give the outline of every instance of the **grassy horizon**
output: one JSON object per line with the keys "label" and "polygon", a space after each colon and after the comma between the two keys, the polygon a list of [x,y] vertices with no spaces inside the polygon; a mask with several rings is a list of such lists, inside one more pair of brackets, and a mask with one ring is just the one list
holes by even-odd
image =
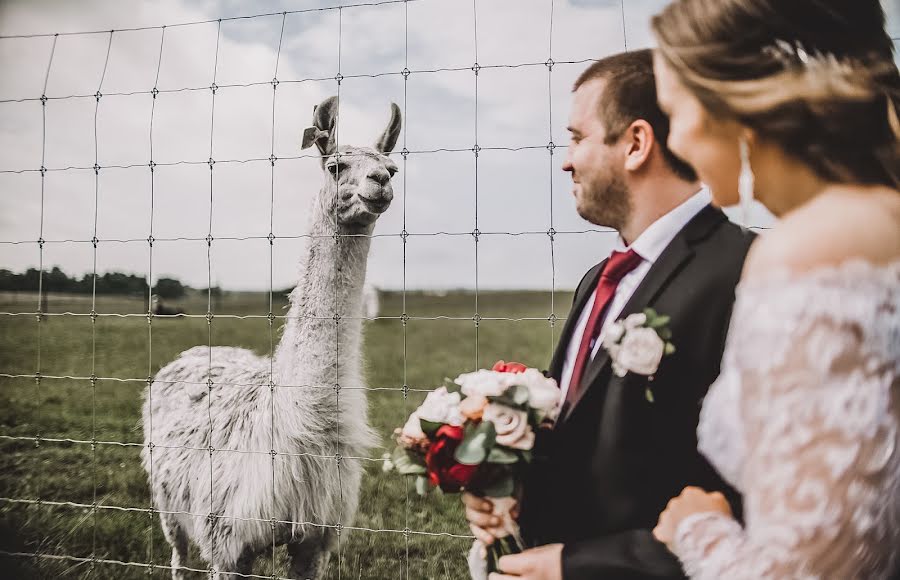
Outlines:
{"label": "grassy horizon", "polygon": [[[143,440],[139,418],[145,379],[188,347],[209,344],[206,318],[155,319],[148,326],[145,299],[98,295],[96,312],[134,315],[127,317],[98,317],[94,324],[90,319],[91,301],[51,294],[46,311],[82,314],[44,317],[0,315],[0,374],[33,376],[39,368],[43,377],[102,377],[92,385],[90,380],[0,377],[0,436],[33,438],[40,435],[42,441],[0,439],[0,551],[37,553],[167,566],[171,554],[155,515],[149,515],[149,488],[138,458]],[[380,319],[364,322],[364,364],[369,388],[386,389],[369,391],[369,417],[385,448],[372,450],[373,459],[390,447],[389,435],[425,396],[413,391],[405,401],[400,388],[429,389],[440,385],[444,377],[486,366],[501,358],[546,368],[562,323],[558,320],[552,329],[548,317],[564,318],[572,299],[569,292],[550,293],[537,291],[490,291],[477,294],[477,325],[474,293],[460,291],[442,293],[409,290],[405,295],[406,325],[402,320],[404,297],[402,292],[381,292]],[[456,579],[467,575],[465,559],[471,540],[447,535],[469,536],[457,496],[418,498],[410,482],[393,473],[383,474],[379,461],[368,461],[355,526],[379,531],[354,531],[342,539],[340,554],[332,557],[326,578]],[[143,567],[0,555],[0,564],[12,577],[95,578],[169,578],[170,571]],[[212,345],[243,346],[265,356],[279,337],[264,318],[213,318]],[[267,315],[270,295],[265,293],[228,293],[214,308],[215,314]],[[284,547],[256,560],[254,575],[286,575]],[[37,296],[0,294],[0,312],[34,312]],[[137,511],[14,502],[10,499],[133,508]],[[178,303],[190,314],[206,314],[206,300],[194,298]],[[272,313],[282,315],[286,297],[273,293]],[[192,546],[189,567],[207,569]],[[66,439],[80,442],[50,442],[45,439]],[[206,573],[188,574],[199,579]]]}

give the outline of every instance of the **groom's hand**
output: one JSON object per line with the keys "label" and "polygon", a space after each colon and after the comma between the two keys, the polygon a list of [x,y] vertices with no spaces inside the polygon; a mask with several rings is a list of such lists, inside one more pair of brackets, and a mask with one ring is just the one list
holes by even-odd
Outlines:
{"label": "groom's hand", "polygon": [[503,573],[493,573],[489,575],[489,580],[562,580],[562,556],[563,544],[550,544],[523,551],[519,554],[504,556],[499,559],[498,566]]}
{"label": "groom's hand", "polygon": [[485,498],[477,496],[469,492],[462,493],[462,500],[465,506],[465,516],[469,523],[473,535],[486,546],[492,545],[496,537],[489,530],[496,529],[502,523],[499,517],[492,513],[494,507],[492,502]]}

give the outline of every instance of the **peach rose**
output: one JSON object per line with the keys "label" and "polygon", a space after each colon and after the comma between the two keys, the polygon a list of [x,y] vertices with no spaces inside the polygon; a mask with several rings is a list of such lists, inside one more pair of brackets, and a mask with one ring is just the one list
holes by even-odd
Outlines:
{"label": "peach rose", "polygon": [[497,404],[488,404],[483,413],[483,420],[492,422],[496,431],[496,442],[500,445],[515,449],[528,450],[534,446],[535,435],[528,422],[527,412]]}
{"label": "peach rose", "polygon": [[460,413],[466,418],[473,421],[477,421],[482,419],[483,413],[489,402],[486,397],[478,395],[472,395],[463,399],[459,406]]}

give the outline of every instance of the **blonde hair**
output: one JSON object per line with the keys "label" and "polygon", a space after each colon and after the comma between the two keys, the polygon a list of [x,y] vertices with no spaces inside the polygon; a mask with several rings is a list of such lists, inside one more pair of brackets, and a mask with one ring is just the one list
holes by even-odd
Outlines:
{"label": "blonde hair", "polygon": [[900,75],[893,60],[893,45],[884,28],[884,13],[877,0],[828,0],[827,7],[822,0],[676,0],[651,21],[660,52],[686,86],[713,116],[735,119],[756,131],[762,137],[779,143],[787,153],[806,163],[823,178],[831,181],[879,184],[900,189]]}

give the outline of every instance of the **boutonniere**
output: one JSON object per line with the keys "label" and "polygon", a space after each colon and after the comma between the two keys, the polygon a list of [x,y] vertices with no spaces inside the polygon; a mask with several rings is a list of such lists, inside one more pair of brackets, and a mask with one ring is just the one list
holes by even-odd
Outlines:
{"label": "boutonniere", "polygon": [[[610,354],[613,372],[621,378],[631,372],[649,377],[652,382],[663,357],[675,352],[675,346],[670,342],[672,335],[669,326],[670,316],[660,315],[650,307],[642,312],[629,315],[623,320],[618,320],[609,326],[603,338],[602,344]],[[648,385],[645,391],[645,396],[649,402],[654,403],[653,392]]]}

